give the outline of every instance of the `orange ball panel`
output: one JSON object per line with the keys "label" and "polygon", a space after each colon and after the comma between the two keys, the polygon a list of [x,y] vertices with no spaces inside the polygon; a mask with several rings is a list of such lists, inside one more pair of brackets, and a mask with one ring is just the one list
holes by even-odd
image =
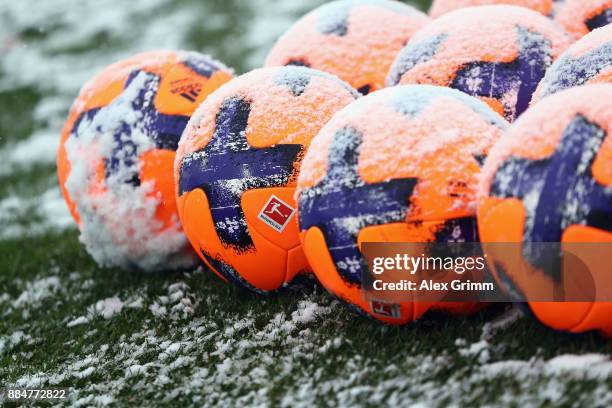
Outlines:
{"label": "orange ball panel", "polygon": [[[216,253],[223,253],[223,247],[216,237],[211,237],[206,233],[207,229],[214,224],[210,212],[205,212],[200,216],[196,217],[189,223],[182,222],[184,231],[193,248],[195,249],[201,260],[203,260],[211,270],[221,278],[226,281],[228,280],[210,264],[202,251],[202,242],[206,241],[211,257]],[[192,216],[192,214],[199,214],[203,208],[208,208],[208,201],[204,191],[197,189],[178,197],[178,207],[181,220]]]}
{"label": "orange ball panel", "polygon": [[[271,291],[279,289],[286,280],[287,276],[285,272],[288,261],[287,251],[273,244],[253,227],[253,223],[247,218],[247,225],[257,251],[247,252],[238,254],[233,248],[223,245],[216,234],[209,234],[215,227],[206,195],[200,188],[181,195],[179,200],[184,203],[181,212],[183,219],[190,219],[188,223],[183,224],[184,229],[193,245],[197,248],[205,248],[208,255],[215,259],[220,258],[235,269],[240,271],[240,276],[250,285],[260,290]],[[301,268],[297,271],[291,271],[292,276],[303,269],[303,265],[292,263],[296,267]],[[223,276],[213,266],[209,265],[218,275]]]}
{"label": "orange ball panel", "polygon": [[[158,93],[155,100],[155,105],[158,110],[166,114],[183,115],[187,112],[190,113],[206,99],[206,97],[222,85],[232,79],[232,75],[229,72],[220,70],[213,73],[210,78],[198,75],[189,68],[181,64],[174,64],[167,66],[163,74]],[[197,96],[191,100],[181,96],[181,93],[190,91],[197,93]]]}
{"label": "orange ball panel", "polygon": [[553,302],[530,302],[529,304],[532,311],[541,322],[554,329],[558,330],[571,331],[585,321],[588,314],[594,304],[590,302],[565,302],[561,304]]}
{"label": "orange ball panel", "polygon": [[[361,309],[371,315],[371,306],[364,298],[360,288],[356,285],[348,285],[336,271],[336,266],[327,249],[325,238],[321,230],[315,227],[303,232],[303,244],[306,249],[306,253],[308,260],[321,284],[332,292],[336,296]],[[412,321],[416,318],[414,314],[415,307],[414,303],[409,302],[405,302],[398,305],[400,313],[400,318],[394,318],[380,315],[376,315],[377,319],[389,324],[404,324]]]}
{"label": "orange ball panel", "polygon": [[291,282],[298,274],[303,273],[311,272],[311,268],[303,248],[300,244],[300,246],[293,248],[288,251],[287,266],[287,275],[285,279],[286,282]]}
{"label": "orange ball panel", "polygon": [[588,313],[581,323],[571,329],[572,332],[578,333],[592,330],[596,330],[606,338],[612,338],[612,328],[609,324],[612,311],[612,302],[599,302],[592,305]]}
{"label": "orange ball panel", "polygon": [[142,182],[154,182],[154,189],[148,194],[160,200],[155,213],[157,219],[163,222],[165,228],[170,227],[175,223],[177,215],[177,209],[174,191],[173,169],[174,163],[175,151],[156,149],[144,153],[140,156],[141,170],[140,175]]}

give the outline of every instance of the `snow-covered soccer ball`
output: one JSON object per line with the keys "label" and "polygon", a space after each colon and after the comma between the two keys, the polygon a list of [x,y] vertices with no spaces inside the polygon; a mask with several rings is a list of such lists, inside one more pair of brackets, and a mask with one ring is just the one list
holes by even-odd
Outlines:
{"label": "snow-covered soccer ball", "polygon": [[100,265],[149,270],[175,268],[191,264],[194,258],[179,223],[174,195],[173,166],[175,152],[182,132],[195,108],[215,89],[232,78],[233,74],[228,68],[207,56],[193,52],[155,51],[137,55],[109,66],[85,85],[73,105],[63,130],[57,159],[59,182],[68,206],[80,229],[80,238],[88,251]]}
{"label": "snow-covered soccer ball", "polygon": [[431,308],[457,313],[469,313],[478,307],[476,303],[422,302],[405,301],[383,304],[370,302],[363,297],[363,277],[368,267],[360,249],[360,242],[477,242],[475,211],[475,192],[481,162],[508,124],[503,118],[478,99],[448,88],[418,85],[387,88],[362,98],[335,114],[313,141],[304,159],[299,177],[297,190],[300,226],[304,250],[317,278],[331,293],[368,315],[389,324],[404,324],[416,319]]}
{"label": "snow-covered soccer ball", "polygon": [[528,107],[534,91],[550,65],[570,44],[571,38],[549,19],[538,12],[522,7],[499,5],[464,8],[444,15],[418,32],[397,56],[387,79],[387,86],[402,84],[426,84],[451,87],[480,98],[508,120],[513,121]]}
{"label": "snow-covered soccer ball", "polygon": [[[533,106],[516,122],[512,125],[492,150],[483,167],[481,184],[479,188],[478,223],[482,242],[521,243],[612,243],[612,142],[612,104],[612,84],[597,84],[573,88],[548,97]],[[560,286],[565,291],[575,291],[560,262],[556,268],[536,251],[522,248],[517,258],[489,255],[488,262],[498,282],[519,300],[533,300],[529,305],[535,316],[550,327],[575,332],[599,330],[612,337],[612,303],[587,301],[573,302],[544,302],[541,297],[534,299],[543,290]],[[609,282],[609,268],[603,268],[604,276],[593,276],[595,292],[598,279]]]}
{"label": "snow-covered soccer ball", "polygon": [[303,155],[313,138],[334,113],[358,97],[358,93],[346,83],[329,74],[308,68],[290,66],[258,69],[237,77],[213,93],[195,112],[181,140],[175,163],[178,208],[184,230],[197,253],[219,277],[234,284],[258,292],[274,291],[291,282],[299,273],[310,271],[300,243],[294,194],[296,181]]}

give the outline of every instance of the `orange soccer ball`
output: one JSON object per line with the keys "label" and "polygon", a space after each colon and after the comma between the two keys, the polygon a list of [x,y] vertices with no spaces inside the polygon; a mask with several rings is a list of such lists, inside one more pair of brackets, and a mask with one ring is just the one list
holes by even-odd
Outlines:
{"label": "orange soccer ball", "polygon": [[[492,150],[485,164],[479,192],[478,221],[481,240],[486,243],[612,243],[612,105],[612,85],[598,84],[574,88],[549,96],[536,104],[508,130],[502,139]],[[568,302],[547,302],[548,298],[535,298],[541,290],[556,285],[566,293],[579,289],[573,286],[577,279],[560,279],[566,272],[564,261],[551,270],[537,251],[526,249],[521,244],[517,258],[490,257],[489,263],[497,280],[518,300],[534,300],[528,303],[536,317],[551,328],[575,332],[599,330],[612,337],[612,303],[592,301]],[[609,266],[600,277],[592,270],[595,292],[609,286]],[[597,287],[598,279],[605,284]]]}
{"label": "orange soccer ball", "polygon": [[417,30],[426,25],[430,20],[427,15],[408,5],[389,0],[340,0],[330,2],[319,7],[307,14],[294,24],[277,42],[268,55],[265,66],[297,65],[310,67],[331,73],[346,81],[361,93],[366,94],[384,87],[386,75],[396,55]]}
{"label": "orange soccer ball", "polygon": [[430,309],[459,313],[467,313],[479,308],[474,302],[431,302],[366,300],[363,295],[363,275],[368,267],[361,250],[362,242],[478,242],[475,214],[475,193],[481,162],[507,125],[503,118],[482,102],[461,92],[449,88],[416,85],[387,88],[362,98],[337,113],[318,134],[304,158],[297,189],[300,225],[304,250],[318,280],[333,294],[364,313],[389,324],[404,324],[416,319]]}
{"label": "orange soccer ball", "polygon": [[273,291],[290,282],[296,275],[309,269],[299,238],[294,191],[302,157],[313,138],[334,113],[354,100],[359,94],[343,81],[323,72],[303,67],[277,67],[256,70],[236,78],[212,94],[198,109],[192,118],[181,140],[175,163],[175,175],[178,206],[184,230],[195,250],[211,269],[224,279],[257,292]]}
{"label": "orange soccer ball", "polygon": [[233,77],[231,70],[208,56],[193,52],[173,51],[154,51],[137,55],[107,67],[83,87],[72,107],[62,132],[57,159],[59,183],[65,199],[81,233],[80,238],[93,258],[103,266],[115,266],[148,270],[174,268],[191,264],[194,258],[179,223],[174,195],[173,166],[175,151],[184,128],[196,107],[214,90]]}
{"label": "orange soccer ball", "polygon": [[529,105],[534,91],[550,65],[570,45],[571,37],[545,16],[528,8],[504,5],[493,5],[460,9],[443,15],[416,33],[395,59],[387,79],[387,86],[414,84],[425,84],[451,87],[483,100],[510,122],[514,121]]}

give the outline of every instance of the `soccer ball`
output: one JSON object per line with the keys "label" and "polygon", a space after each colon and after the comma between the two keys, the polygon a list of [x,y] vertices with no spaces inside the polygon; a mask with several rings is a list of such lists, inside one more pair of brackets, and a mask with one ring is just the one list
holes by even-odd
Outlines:
{"label": "soccer ball", "polygon": [[532,104],[547,96],[568,88],[587,84],[612,82],[612,24],[595,30],[588,34],[568,48],[554,64],[549,68],[533,96]]}
{"label": "soccer ball", "polygon": [[532,95],[546,70],[570,43],[570,38],[551,21],[539,13],[522,7],[506,6],[484,6],[464,8],[447,14],[437,19],[417,33],[397,57],[386,80],[389,86],[400,84],[427,84],[451,87],[480,98],[509,121],[514,121],[528,106]]}
{"label": "soccer ball", "polygon": [[429,13],[432,18],[436,18],[449,12],[462,8],[474,6],[495,5],[511,5],[529,8],[539,12],[544,15],[551,15],[553,11],[554,2],[559,0],[433,0]]}
{"label": "soccer ball", "polygon": [[276,67],[256,70],[236,78],[212,94],[196,111],[182,137],[175,162],[175,175],[179,213],[186,234],[197,253],[223,279],[257,292],[273,291],[290,282],[299,273],[309,270],[299,239],[294,191],[302,157],[311,140],[334,113],[358,97],[358,93],[346,83],[326,73],[303,67]]}
{"label": "soccer ball", "polygon": [[461,92],[447,88],[418,85],[388,88],[362,98],[337,113],[318,134],[305,156],[299,177],[297,190],[300,226],[304,251],[317,278],[331,293],[377,319],[390,324],[403,324],[418,318],[429,309],[438,309],[459,313],[467,313],[479,307],[473,303],[443,303],[402,302],[381,307],[362,298],[362,274],[367,266],[359,248],[360,242],[477,242],[475,211],[475,191],[481,162],[507,125],[504,119],[482,102]]}
{"label": "soccer ball", "polygon": [[594,29],[606,26],[612,22],[612,0],[563,0],[557,8],[555,15],[555,20],[567,31],[572,34],[577,38],[584,36]]}
{"label": "soccer ball", "polygon": [[179,225],[173,187],[173,162],[179,139],[194,109],[214,90],[233,76],[228,68],[207,56],[193,52],[155,51],[137,55],[107,67],[83,87],[72,107],[62,132],[57,159],[59,183],[68,206],[80,229],[80,238],[88,251],[100,265],[147,270],[172,269],[192,264],[195,258]]}
{"label": "soccer ball", "polygon": [[[535,105],[509,129],[502,139],[492,150],[483,169],[482,182],[479,187],[478,224],[482,242],[558,242],[562,243],[585,242],[612,242],[612,135],[612,107],[609,102],[612,97],[612,85],[597,84],[574,88],[552,95]],[[612,303],[574,302],[557,303],[536,301],[528,303],[535,316],[548,326],[560,330],[579,332],[598,329],[612,336]],[[522,294],[521,299],[530,299],[535,290],[550,284],[554,272],[544,273],[538,258],[522,249],[522,263],[525,267],[511,267],[502,259],[490,258],[489,263],[496,278],[511,292]]]}
{"label": "soccer ball", "polygon": [[365,94],[384,87],[385,77],[395,56],[417,30],[429,23],[429,17],[412,7],[395,1],[383,0],[341,0],[325,4],[306,15],[293,25],[278,41],[268,55],[265,66],[300,65],[322,70],[333,74],[346,81],[361,93]]}

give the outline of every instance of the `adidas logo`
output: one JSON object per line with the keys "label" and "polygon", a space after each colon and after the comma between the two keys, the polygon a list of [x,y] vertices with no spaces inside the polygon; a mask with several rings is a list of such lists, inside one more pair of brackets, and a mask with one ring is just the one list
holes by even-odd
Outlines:
{"label": "adidas logo", "polygon": [[173,94],[177,94],[193,103],[196,102],[197,99],[202,90],[202,85],[197,82],[188,83],[189,79],[183,79],[181,80],[173,81],[171,84],[171,91]]}

